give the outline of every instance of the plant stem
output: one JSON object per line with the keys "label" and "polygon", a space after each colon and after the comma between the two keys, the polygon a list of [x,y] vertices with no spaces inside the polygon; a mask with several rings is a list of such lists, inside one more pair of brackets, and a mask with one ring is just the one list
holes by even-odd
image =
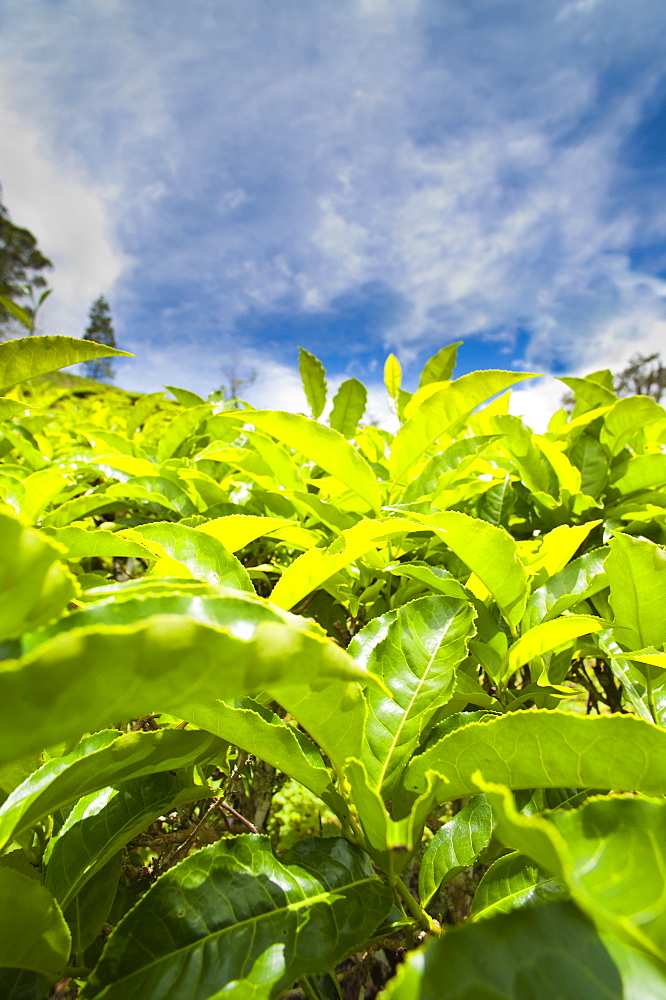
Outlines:
{"label": "plant stem", "polygon": [[402,901],[423,930],[430,934],[441,934],[440,930],[426,911],[422,909],[400,877],[398,876],[393,883],[393,887],[396,891]]}

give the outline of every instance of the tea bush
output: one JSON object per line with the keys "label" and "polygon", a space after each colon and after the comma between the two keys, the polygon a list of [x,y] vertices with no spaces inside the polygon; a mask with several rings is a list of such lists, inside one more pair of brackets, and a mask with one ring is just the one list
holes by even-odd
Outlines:
{"label": "tea bush", "polygon": [[362,423],[367,391],[355,378],[344,383],[324,424],[327,387],[321,362],[302,351],[301,370],[312,416],[256,409],[179,389],[143,395],[49,373],[75,362],[119,353],[69,338],[33,337],[0,345],[0,652],[0,997],[140,1000],[382,996],[389,1000],[666,997],[666,551],[666,412],[650,397],[616,398],[608,371],[564,381],[575,396],[574,409],[556,413],[542,436],[507,411],[509,389],[530,375],[483,370],[452,380],[456,344],[429,360],[415,394],[404,392],[396,358],[387,360],[386,383],[401,424],[396,434]]}

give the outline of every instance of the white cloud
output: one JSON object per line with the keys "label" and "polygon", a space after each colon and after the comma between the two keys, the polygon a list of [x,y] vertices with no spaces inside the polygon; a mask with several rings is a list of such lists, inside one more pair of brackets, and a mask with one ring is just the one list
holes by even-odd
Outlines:
{"label": "white cloud", "polygon": [[13,221],[37,235],[41,251],[54,263],[54,270],[46,275],[54,292],[40,315],[40,326],[45,326],[45,332],[81,336],[85,327],[87,308],[97,295],[110,291],[128,263],[128,257],[120,251],[112,235],[107,205],[113,200],[113,192],[96,189],[92,182],[70,165],[56,166],[52,152],[37,130],[5,105],[0,104],[0,133],[4,138],[1,166],[3,201],[9,208]]}
{"label": "white cloud", "polygon": [[[623,150],[660,75],[666,22],[661,0],[636,0],[630,10],[623,0],[489,4],[482,0],[346,0],[304,9],[294,1],[246,0],[242,6],[193,0],[186,19],[175,0],[164,0],[157,9],[123,0],[6,1],[4,41],[0,41],[14,112],[7,103],[3,120],[16,138],[0,169],[9,208],[32,229],[56,264],[51,318],[73,330],[93,297],[117,284],[124,342],[133,342],[140,321],[146,384],[169,369],[185,327],[195,352],[199,337],[227,339],[247,310],[319,311],[368,282],[381,282],[404,303],[403,314],[385,334],[385,347],[398,350],[405,361],[426,348],[479,332],[509,341],[518,327],[532,332],[526,360],[531,367],[567,364],[576,370],[612,363],[664,335],[664,284],[640,272],[628,254],[634,243],[666,239],[666,211],[635,187]],[[292,368],[263,358],[266,392],[283,376],[290,398]],[[211,380],[183,355],[182,363],[197,385]],[[613,72],[622,74],[622,88],[611,86]]]}

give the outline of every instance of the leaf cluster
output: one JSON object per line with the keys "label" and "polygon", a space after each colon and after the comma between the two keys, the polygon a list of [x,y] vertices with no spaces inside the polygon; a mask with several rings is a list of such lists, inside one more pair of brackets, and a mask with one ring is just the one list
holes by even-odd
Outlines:
{"label": "leaf cluster", "polygon": [[620,399],[599,375],[565,381],[576,397],[572,412],[558,411],[542,436],[508,413],[508,393],[526,374],[482,370],[453,380],[457,344],[446,346],[427,363],[414,394],[404,391],[399,361],[389,357],[384,378],[400,424],[396,434],[363,422],[367,390],[352,378],[339,387],[327,420],[328,387],[322,362],[302,350],[301,369],[310,417],[201,397],[183,388],[139,396],[96,383],[42,378],[62,366],[121,353],[87,341],[34,337],[0,346],[0,744],[0,996],[80,996],[84,998],[355,998],[382,990],[386,999],[666,997],[666,550],[666,411],[645,395]]}

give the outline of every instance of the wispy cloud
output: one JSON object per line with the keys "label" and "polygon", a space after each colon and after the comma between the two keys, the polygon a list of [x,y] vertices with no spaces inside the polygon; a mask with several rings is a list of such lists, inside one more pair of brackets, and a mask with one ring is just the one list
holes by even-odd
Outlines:
{"label": "wispy cloud", "polygon": [[[542,0],[537,4],[483,0],[348,0],[305,7],[296,0],[247,0],[241,5],[195,0],[186,8],[172,0],[139,5],[122,0],[5,1],[0,47],[6,72],[4,120],[15,113],[16,152],[0,168],[10,206],[65,266],[57,291],[79,313],[99,291],[112,291],[121,335],[141,352],[147,382],[173,371],[168,380],[201,382],[197,350],[209,360],[239,346],[270,383],[295,376],[287,359],[257,340],[249,316],[315,316],[369,287],[387,288],[396,306],[367,338],[369,355],[395,349],[406,362],[461,336],[476,337],[495,358],[505,348],[509,362],[539,370],[577,370],[622,363],[633,350],[654,348],[664,335],[666,287],[657,270],[636,257],[635,248],[666,241],[666,208],[656,195],[664,178],[631,153],[651,106],[659,107],[666,18],[662,0]],[[43,174],[21,179],[21,163],[41,162]],[[24,211],[36,186],[32,215]]]}

